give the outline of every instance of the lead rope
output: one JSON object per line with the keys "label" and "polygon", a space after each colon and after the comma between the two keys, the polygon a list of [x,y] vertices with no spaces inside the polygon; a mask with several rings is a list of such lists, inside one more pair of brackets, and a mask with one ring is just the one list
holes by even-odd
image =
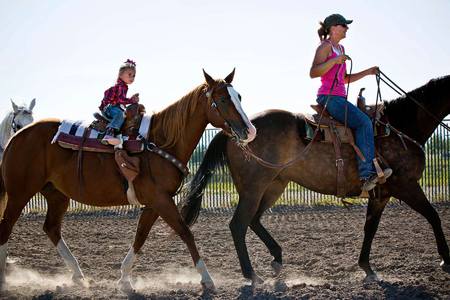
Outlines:
{"label": "lead rope", "polygon": [[[348,101],[349,90],[351,75],[352,73],[353,63],[350,57],[348,56],[347,56],[350,62],[350,71],[348,75],[348,79],[346,93],[346,100]],[[347,125],[348,107],[348,102],[346,102],[345,109],[345,113],[344,128],[346,135],[347,133]],[[342,52],[345,56],[345,51],[343,47],[342,50]]]}
{"label": "lead rope", "polygon": [[[377,86],[377,90],[375,108],[375,113],[372,122],[373,131],[375,132],[377,119],[378,103],[379,100],[382,101],[380,86],[380,74],[378,71],[375,77]],[[377,186],[378,194],[378,201],[381,201],[381,186],[379,185]],[[376,148],[377,146],[379,150],[378,153],[381,153],[380,145],[375,145]],[[376,195],[373,191],[372,193],[374,196],[375,199]],[[375,143],[375,133],[374,135],[374,145]],[[375,160],[376,158],[376,152],[375,154]]]}

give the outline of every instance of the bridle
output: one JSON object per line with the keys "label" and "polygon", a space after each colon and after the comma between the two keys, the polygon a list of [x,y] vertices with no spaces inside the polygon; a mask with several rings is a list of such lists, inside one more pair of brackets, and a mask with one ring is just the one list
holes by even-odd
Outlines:
{"label": "bridle", "polygon": [[11,127],[14,133],[15,133],[22,128],[18,128],[18,126],[15,119],[16,119],[17,116],[22,113],[23,114],[32,114],[30,110],[23,108],[22,109],[18,109],[17,112],[15,112],[13,113],[13,117],[11,121]]}
{"label": "bridle", "polygon": [[239,140],[239,136],[238,135],[234,130],[233,128],[223,115],[222,115],[220,111],[221,103],[225,100],[225,96],[221,96],[218,100],[214,99],[213,95],[214,91],[227,88],[227,87],[231,87],[231,84],[227,83],[223,83],[216,87],[210,87],[205,93],[207,100],[211,102],[210,108],[223,120],[224,125],[227,130],[224,129],[224,132],[228,135],[233,139],[235,140]]}

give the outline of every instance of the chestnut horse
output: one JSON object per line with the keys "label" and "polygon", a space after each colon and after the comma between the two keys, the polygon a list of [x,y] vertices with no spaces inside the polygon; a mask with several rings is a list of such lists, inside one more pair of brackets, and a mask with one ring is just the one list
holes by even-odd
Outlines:
{"label": "chestnut horse", "polygon": [[[65,262],[72,272],[74,281],[81,282],[84,277],[76,259],[71,253],[61,235],[61,223],[69,204],[69,198],[84,204],[103,206],[129,205],[123,185],[123,178],[119,172],[112,154],[89,152],[83,154],[82,168],[83,176],[83,198],[79,192],[80,186],[77,175],[77,156],[75,152],[50,143],[60,124],[59,120],[42,120],[24,129],[14,136],[6,149],[1,167],[0,200],[7,205],[0,224],[0,282],[4,282],[7,243],[13,227],[29,199],[39,192],[43,194],[47,200],[48,210],[43,228]],[[181,99],[152,117],[152,125],[148,139],[186,164],[200,139],[204,130],[209,123],[230,133],[239,142],[246,143],[254,139],[257,132],[246,116],[240,104],[240,97],[231,84],[234,74],[234,70],[223,80],[214,80],[204,71],[206,83],[200,85]],[[182,182],[183,175],[171,162],[149,151],[145,151],[136,155],[141,161],[140,173],[134,181],[134,188],[138,201],[145,206],[139,219],[135,239],[121,266],[120,288],[127,292],[132,291],[131,278],[132,266],[138,252],[143,245],[154,222],[160,217],[176,232],[187,245],[197,270],[201,275],[201,283],[205,289],[214,289],[214,284],[196,247],[192,233],[183,221],[172,198]]]}
{"label": "chestnut horse", "polygon": [[[188,225],[192,225],[196,220],[201,206],[202,192],[217,167],[227,165],[239,195],[239,202],[231,222],[230,227],[244,277],[251,279],[253,284],[263,281],[255,273],[250,261],[245,240],[248,227],[262,240],[274,258],[272,265],[276,274],[282,269],[282,249],[260,222],[261,215],[276,202],[290,181],[294,182],[316,192],[332,195],[336,193],[336,181],[335,152],[331,144],[315,142],[302,159],[285,168],[266,168],[254,160],[248,160],[242,150],[237,146],[224,133],[218,133],[210,143],[200,167],[188,187],[188,195],[182,208],[182,216]],[[402,97],[390,102],[385,102],[384,113],[392,126],[416,141],[417,144],[392,132],[388,137],[376,138],[377,149],[393,170],[393,175],[369,197],[366,220],[364,230],[364,239],[359,259],[359,265],[366,273],[366,280],[376,280],[377,277],[369,262],[370,250],[382,213],[390,197],[394,197],[404,202],[427,219],[433,229],[444,270],[449,271],[450,263],[449,249],[441,225],[439,216],[426,197],[418,182],[422,175],[425,165],[425,154],[421,148],[431,136],[441,120],[450,113],[450,75],[434,80],[408,94],[417,100],[426,110],[422,109],[408,97]],[[283,165],[296,159],[310,141],[305,139],[305,122],[301,115],[281,110],[270,110],[257,115],[252,121],[258,131],[258,135],[249,146],[255,154],[267,161]],[[347,180],[348,196],[358,196],[361,192],[354,151],[349,144],[342,144],[342,150],[346,167],[345,176]]]}

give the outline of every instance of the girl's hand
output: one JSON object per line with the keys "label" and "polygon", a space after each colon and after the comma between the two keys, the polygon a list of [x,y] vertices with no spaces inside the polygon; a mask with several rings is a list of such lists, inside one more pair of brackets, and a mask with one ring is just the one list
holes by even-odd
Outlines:
{"label": "girl's hand", "polygon": [[135,103],[138,103],[139,101],[139,93],[134,94],[130,99]]}

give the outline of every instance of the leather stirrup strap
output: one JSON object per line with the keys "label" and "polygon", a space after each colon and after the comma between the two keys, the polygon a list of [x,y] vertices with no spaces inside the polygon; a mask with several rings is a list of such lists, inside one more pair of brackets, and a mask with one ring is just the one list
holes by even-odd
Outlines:
{"label": "leather stirrup strap", "polygon": [[356,153],[360,159],[364,162],[366,161],[366,160],[363,154],[357,145],[352,141],[351,143],[350,143]]}
{"label": "leather stirrup strap", "polygon": [[336,127],[332,124],[331,124],[329,129],[330,133],[330,137],[331,137],[335,152],[336,158],[337,177],[336,186],[336,195],[339,197],[345,197],[346,193],[345,179],[344,170],[344,161],[342,157],[341,148],[340,149],[341,144],[337,131]]}

